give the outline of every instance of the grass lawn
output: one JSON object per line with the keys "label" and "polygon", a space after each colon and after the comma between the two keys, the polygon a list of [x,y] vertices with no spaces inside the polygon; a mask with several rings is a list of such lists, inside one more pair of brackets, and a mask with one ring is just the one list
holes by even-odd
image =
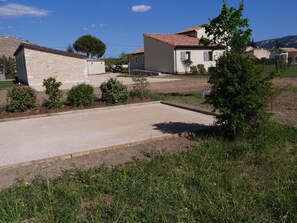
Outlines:
{"label": "grass lawn", "polygon": [[205,100],[202,95],[202,92],[198,91],[194,92],[180,93],[160,93],[152,92],[149,94],[149,98],[153,100],[160,100],[167,101],[178,102],[186,104],[194,105],[198,105],[201,107],[207,108],[211,108],[211,106],[203,103]]}
{"label": "grass lawn", "polygon": [[297,165],[297,128],[278,124],[271,124],[262,129],[261,133],[246,141],[228,142],[213,136],[197,134],[195,138],[197,145],[189,151],[174,155],[164,155],[153,153],[146,154],[150,161],[145,162],[134,161],[127,165],[108,168],[103,166],[86,171],[72,170],[64,173],[61,177],[51,180],[38,178],[31,184],[27,185],[20,183],[8,189],[0,191],[0,222],[155,222],[297,222]]}
{"label": "grass lawn", "polygon": [[[284,70],[281,74],[281,76],[286,77],[297,77],[297,65],[290,65],[292,66],[288,66],[286,70]],[[263,65],[263,68],[264,72],[270,73],[274,71],[275,71],[275,65]]]}
{"label": "grass lawn", "polygon": [[5,89],[11,88],[11,87],[15,86],[14,80],[10,80],[6,81],[0,81],[0,90]]}

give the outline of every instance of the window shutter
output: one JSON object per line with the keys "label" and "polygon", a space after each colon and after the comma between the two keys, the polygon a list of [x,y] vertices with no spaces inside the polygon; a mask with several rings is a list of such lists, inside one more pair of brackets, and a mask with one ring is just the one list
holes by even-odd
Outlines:
{"label": "window shutter", "polygon": [[204,61],[209,61],[209,54],[206,50],[206,52],[204,52]]}
{"label": "window shutter", "polygon": [[186,53],[185,52],[181,52],[181,61],[187,60],[186,59]]}

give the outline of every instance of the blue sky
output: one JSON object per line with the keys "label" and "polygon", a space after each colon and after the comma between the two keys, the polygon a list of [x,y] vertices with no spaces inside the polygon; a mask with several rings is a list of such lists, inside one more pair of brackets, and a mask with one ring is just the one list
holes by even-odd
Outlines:
{"label": "blue sky", "polygon": [[[9,35],[36,43],[47,47],[64,50],[80,36],[86,34],[90,34],[95,36],[102,40],[107,46],[105,57],[118,57],[121,52],[131,52],[143,46],[143,33],[174,33],[190,27],[206,23],[208,22],[208,18],[214,18],[219,14],[222,4],[222,0],[143,0],[0,0],[0,36],[5,35]],[[245,0],[245,7],[244,16],[249,18],[250,26],[253,30],[253,37],[255,41],[290,35],[297,35],[297,0]],[[229,6],[238,6],[241,0],[226,0]]]}

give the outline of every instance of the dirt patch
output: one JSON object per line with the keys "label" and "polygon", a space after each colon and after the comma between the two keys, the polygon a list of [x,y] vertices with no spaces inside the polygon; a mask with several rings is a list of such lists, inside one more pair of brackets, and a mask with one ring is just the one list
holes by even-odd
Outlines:
{"label": "dirt patch", "polygon": [[153,140],[149,143],[116,149],[99,152],[64,160],[58,160],[17,167],[18,168],[0,170],[0,189],[4,189],[17,182],[20,181],[29,183],[35,176],[47,176],[51,178],[61,175],[63,171],[75,168],[78,168],[84,170],[101,165],[105,165],[109,167],[116,165],[128,163],[134,159],[144,160],[148,158],[144,154],[150,151],[173,154],[179,152],[188,150],[197,143],[185,137],[175,137],[177,138],[172,138],[160,140]]}

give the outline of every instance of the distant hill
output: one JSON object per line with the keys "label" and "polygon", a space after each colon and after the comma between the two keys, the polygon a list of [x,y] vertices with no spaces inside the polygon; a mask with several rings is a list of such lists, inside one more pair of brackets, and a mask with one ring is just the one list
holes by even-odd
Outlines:
{"label": "distant hill", "polygon": [[275,42],[278,40],[283,46],[284,47],[293,48],[297,48],[297,35],[293,36],[288,36],[280,38],[273,39],[260,41],[256,42],[256,45],[261,48],[271,49],[275,46]]}

